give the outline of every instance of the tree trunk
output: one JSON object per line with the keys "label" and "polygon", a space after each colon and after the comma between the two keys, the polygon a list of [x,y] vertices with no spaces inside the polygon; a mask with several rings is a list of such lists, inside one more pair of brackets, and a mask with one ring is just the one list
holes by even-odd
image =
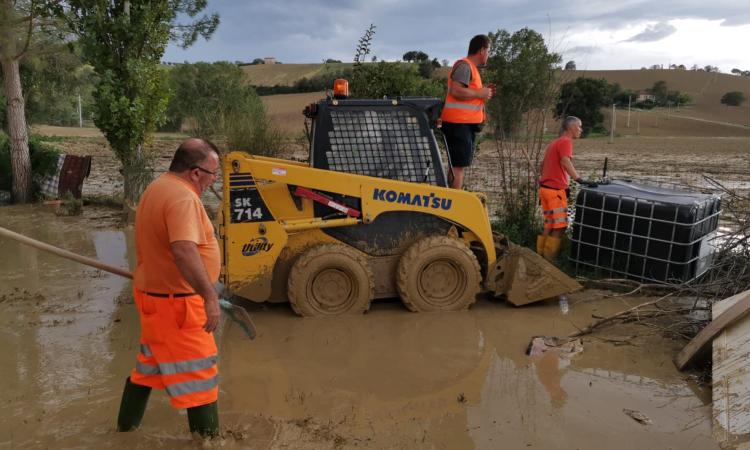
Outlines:
{"label": "tree trunk", "polygon": [[149,157],[144,151],[142,144],[138,144],[130,157],[125,161],[123,161],[124,199],[127,203],[133,205],[137,204],[144,190],[153,179],[153,171]]}
{"label": "tree trunk", "polygon": [[10,150],[12,174],[12,195],[14,203],[25,203],[31,200],[32,176],[27,127],[25,115],[25,107],[21,84],[19,69],[19,61],[15,59],[3,59],[1,63],[3,75],[5,94],[7,101],[7,112],[8,132],[10,140]]}

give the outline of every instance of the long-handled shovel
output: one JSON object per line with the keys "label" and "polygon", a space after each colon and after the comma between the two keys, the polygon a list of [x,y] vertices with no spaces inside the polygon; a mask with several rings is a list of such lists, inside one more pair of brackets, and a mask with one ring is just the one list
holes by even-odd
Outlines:
{"label": "long-handled shovel", "polygon": [[[0,236],[9,238],[21,243],[56,255],[127,278],[132,279],[132,273],[126,270],[103,263],[95,259],[89,258],[69,251],[28,237],[17,233],[0,226]],[[223,286],[219,285],[218,291],[220,298],[219,302],[222,309],[228,314],[230,318],[237,322],[251,340],[255,338],[256,334],[255,326],[251,318],[245,308],[234,304],[224,298]]]}

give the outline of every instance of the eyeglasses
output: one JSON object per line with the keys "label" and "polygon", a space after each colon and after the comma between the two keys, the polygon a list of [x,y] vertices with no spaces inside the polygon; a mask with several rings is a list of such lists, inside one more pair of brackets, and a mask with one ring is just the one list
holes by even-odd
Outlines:
{"label": "eyeglasses", "polygon": [[191,167],[191,171],[193,169],[197,169],[203,172],[216,177],[218,176],[218,170],[214,172],[208,170],[200,166],[196,165],[195,165]]}

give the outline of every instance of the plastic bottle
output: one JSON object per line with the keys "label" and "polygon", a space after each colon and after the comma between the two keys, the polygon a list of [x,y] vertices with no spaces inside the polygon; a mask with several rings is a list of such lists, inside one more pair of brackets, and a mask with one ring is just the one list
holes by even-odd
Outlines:
{"label": "plastic bottle", "polygon": [[560,310],[563,315],[566,315],[569,311],[569,307],[568,298],[565,296],[561,295],[560,297],[559,295],[559,304]]}

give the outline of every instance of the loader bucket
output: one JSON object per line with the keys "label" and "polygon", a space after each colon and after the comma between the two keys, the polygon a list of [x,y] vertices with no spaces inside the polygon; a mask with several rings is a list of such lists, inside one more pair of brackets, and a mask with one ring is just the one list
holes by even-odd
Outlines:
{"label": "loader bucket", "polygon": [[501,238],[495,237],[498,258],[489,268],[487,275],[486,288],[496,296],[505,296],[508,302],[514,305],[519,306],[573,292],[582,289],[582,286],[539,255],[526,247],[519,246]]}

